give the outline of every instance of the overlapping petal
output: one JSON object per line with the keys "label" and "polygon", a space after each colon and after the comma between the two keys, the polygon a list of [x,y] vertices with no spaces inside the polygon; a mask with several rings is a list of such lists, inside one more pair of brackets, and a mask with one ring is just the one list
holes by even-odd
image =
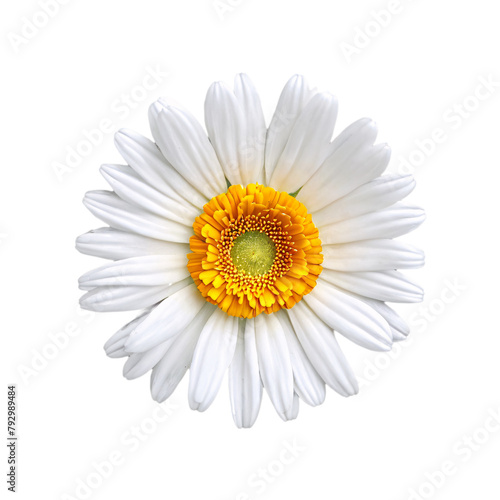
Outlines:
{"label": "overlapping petal", "polygon": [[315,311],[316,315],[331,328],[352,341],[368,349],[381,351],[390,350],[392,343],[392,337],[389,326],[383,317],[365,303],[353,297],[327,282],[320,279],[312,293],[308,295],[304,299],[311,309]]}
{"label": "overlapping petal", "polygon": [[225,373],[233,358],[238,336],[238,319],[228,315],[216,307],[204,326],[194,352],[189,379],[189,403],[192,410],[204,411],[210,406],[216,396]]}
{"label": "overlapping petal", "polygon": [[131,167],[122,165],[102,165],[101,172],[116,194],[123,200],[131,204],[149,211],[154,214],[186,225],[191,227],[193,218],[199,213],[199,209],[188,203],[180,203],[177,199],[167,196],[156,188],[145,182]]}
{"label": "overlapping petal", "polygon": [[315,406],[323,403],[326,394],[325,389],[325,383],[318,374],[305,352],[303,347],[298,339],[288,314],[282,309],[277,315],[285,334],[291,362],[294,380],[294,390],[308,405]]}
{"label": "overlapping petal", "polygon": [[264,183],[264,157],[266,130],[264,117],[259,97],[253,85],[247,75],[238,75],[235,79],[235,88],[234,92],[221,82],[216,82],[209,88],[205,103],[205,121],[208,133],[226,177],[231,184],[240,184],[244,186],[253,182]]}
{"label": "overlapping petal", "polygon": [[401,200],[412,192],[415,186],[415,181],[411,175],[406,175],[402,176],[395,174],[388,174],[361,185],[346,195],[339,198],[320,209],[313,212],[314,220],[318,227],[339,222],[385,208]]}
{"label": "overlapping petal", "polygon": [[311,309],[304,301],[303,301],[287,312],[291,319],[293,326],[301,345],[315,369],[327,385],[343,396],[349,396],[358,392],[358,385],[355,376],[338,344],[333,331]]}
{"label": "overlapping petal", "polygon": [[173,392],[186,373],[190,366],[195,348],[202,330],[208,319],[213,314],[213,308],[207,303],[201,309],[195,317],[183,331],[174,337],[165,353],[159,362],[154,366],[151,376],[151,393],[154,400],[160,402],[165,401]]}
{"label": "overlapping petal", "polygon": [[165,195],[168,199],[178,203],[184,209],[189,209],[191,205],[199,209],[209,200],[197,188],[195,184],[189,182],[168,162],[154,142],[128,129],[121,129],[115,136],[115,145],[122,156],[131,168],[146,182]]}
{"label": "overlapping petal", "polygon": [[269,184],[281,190],[293,193],[300,189],[313,175],[329,154],[331,146],[330,142],[337,116],[338,104],[336,99],[333,95],[326,93],[318,93],[313,96],[304,107],[294,124],[284,148],[277,161],[269,180]]}
{"label": "overlapping petal", "polygon": [[189,325],[196,315],[201,309],[205,303],[196,291],[195,285],[191,282],[190,284],[168,297],[156,306],[152,311],[133,331],[129,337],[125,345],[128,352],[143,352],[148,350],[176,335]]}
{"label": "overlapping petal", "polygon": [[186,243],[193,230],[184,224],[163,218],[144,209],[133,205],[121,199],[118,195],[112,192],[100,190],[98,191],[91,191],[87,193],[84,199],[84,203],[91,213],[112,227],[120,230],[133,233],[152,238],[178,243]]}
{"label": "overlapping petal", "polygon": [[248,428],[253,425],[258,415],[261,403],[262,395],[262,383],[259,370],[258,358],[255,334],[255,320],[250,320],[246,321],[240,320],[238,337],[234,356],[229,367],[229,391],[232,411],[235,424],[240,428]]}
{"label": "overlapping petal", "polygon": [[306,105],[316,92],[310,89],[304,77],[300,75],[294,75],[286,84],[281,94],[274,114],[267,131],[265,150],[265,175],[267,184],[269,184],[272,174],[281,155],[289,139],[290,134],[298,118]]}
{"label": "overlapping petal", "polygon": [[174,106],[163,106],[160,101],[151,106],[149,115],[151,128],[155,140],[166,159],[189,184],[197,186],[200,192],[209,199],[225,191],[226,183],[223,172],[213,148],[204,130],[195,118],[187,111]]}

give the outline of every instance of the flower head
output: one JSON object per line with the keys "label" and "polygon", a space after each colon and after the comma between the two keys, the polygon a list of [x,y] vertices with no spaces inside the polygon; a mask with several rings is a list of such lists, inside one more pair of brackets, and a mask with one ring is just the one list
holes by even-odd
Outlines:
{"label": "flower head", "polygon": [[135,378],[151,370],[151,393],[156,401],[168,399],[189,368],[189,406],[202,412],[213,403],[227,369],[233,417],[238,427],[250,427],[256,420],[264,387],[279,415],[285,420],[296,418],[299,398],[313,406],[323,403],[326,384],[345,397],[357,393],[357,382],[336,340],[337,333],[370,350],[390,350],[393,341],[403,340],[410,330],[385,302],[415,302],[421,300],[422,290],[395,269],[423,266],[422,251],[393,239],[416,228],[425,219],[421,209],[399,203],[414,187],[412,176],[383,175],[391,154],[386,144],[375,144],[376,126],[370,119],[359,119],[331,141],[338,107],[334,96],[310,90],[301,76],[293,76],[285,86],[267,130],[259,98],[247,75],[236,76],[234,91],[216,82],[209,89],[205,105],[206,132],[190,113],[160,99],[150,107],[150,124],[155,143],[129,130],[120,130],[114,140],[127,165],[104,165],[101,171],[113,190],[88,192],[83,203],[108,226],[78,237],[77,250],[113,261],[80,277],[80,287],[88,292],[81,298],[81,307],[97,311],[145,310],[111,337],[104,347],[110,357],[129,357],[123,370],[126,378]]}

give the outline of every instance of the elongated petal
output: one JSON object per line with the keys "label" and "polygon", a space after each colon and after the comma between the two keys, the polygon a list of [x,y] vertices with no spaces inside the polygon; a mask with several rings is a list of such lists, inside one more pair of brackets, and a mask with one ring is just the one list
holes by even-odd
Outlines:
{"label": "elongated petal", "polygon": [[392,336],[389,326],[382,316],[365,303],[351,296],[330,284],[320,278],[312,292],[303,298],[318,317],[330,327],[352,341],[368,349],[384,351],[390,350],[392,343]]}
{"label": "elongated petal", "polygon": [[123,286],[127,285],[138,286],[156,286],[160,285],[167,286],[182,280],[189,276],[189,272],[187,269],[187,259],[185,255],[149,255],[120,260],[100,267],[81,276],[79,280],[80,285],[95,287],[100,286]]}
{"label": "elongated petal", "polygon": [[267,130],[265,120],[259,95],[247,74],[240,74],[235,77],[234,90],[237,99],[242,109],[246,122],[247,166],[242,172],[243,185],[257,181],[263,184],[264,180],[264,159],[266,135]]}
{"label": "elongated petal", "polygon": [[150,108],[150,123],[152,132],[156,142],[167,160],[191,185],[198,187],[202,194],[209,199],[225,191],[227,186],[222,169],[218,161],[214,150],[201,126],[191,114],[184,110],[171,106],[162,107],[155,103]]}
{"label": "elongated petal", "polygon": [[402,176],[394,174],[388,174],[377,178],[360,186],[349,193],[319,210],[312,212],[313,219],[317,227],[335,223],[347,219],[353,218],[367,213],[385,208],[401,200],[409,194],[415,188],[415,181],[411,175]]}
{"label": "elongated petal", "polygon": [[144,352],[163,342],[169,338],[174,336],[188,326],[205,303],[195,285],[192,283],[190,284],[161,302],[148,316],[131,334],[126,344],[126,348],[128,352]]}
{"label": "elongated petal", "polygon": [[129,380],[137,378],[143,375],[149,371],[160,361],[175,339],[175,336],[145,352],[139,353],[134,353],[130,355],[123,368],[123,376]]}
{"label": "elongated petal", "polygon": [[239,332],[234,356],[229,369],[229,391],[233,417],[234,421],[238,428],[250,428],[254,423],[258,415],[261,403],[262,395],[262,383],[260,377],[256,344],[255,337],[255,319],[239,320]]}
{"label": "elongated petal", "polygon": [[291,193],[296,191],[304,185],[307,180],[311,177],[323,162],[328,154],[331,146],[330,142],[337,115],[337,101],[335,97],[326,93],[320,93],[313,96],[304,108],[294,125],[284,149],[278,160],[270,180],[270,185],[277,189]]}
{"label": "elongated petal", "polygon": [[416,229],[425,219],[425,215],[423,210],[417,207],[412,207],[397,203],[391,207],[378,211],[365,214],[357,217],[332,224],[320,227],[320,238],[323,244],[334,244],[347,243],[356,241],[380,238],[388,239],[395,238]]}
{"label": "elongated petal", "polygon": [[[368,145],[363,146],[354,152],[347,147],[344,141],[324,162],[313,177],[303,186],[297,198],[308,207],[311,212],[315,212],[349,193],[360,186],[380,176],[387,167],[390,157],[391,150],[386,144]],[[335,147],[335,142],[332,147]]]}
{"label": "elongated petal", "polygon": [[180,243],[187,243],[192,233],[192,228],[182,224],[158,216],[138,207],[132,205],[119,198],[115,193],[107,191],[90,191],[85,195],[84,204],[95,216],[116,229],[127,231],[152,238]]}
{"label": "elongated petal", "polygon": [[153,399],[159,402],[163,402],[171,395],[190,367],[194,351],[201,332],[205,324],[214,311],[212,304],[206,303],[188,326],[174,338],[170,346],[159,362],[153,369],[151,376],[151,392]]}
{"label": "elongated petal", "polygon": [[424,256],[422,251],[411,245],[393,240],[383,239],[356,242],[334,245],[326,245],[322,246],[324,258],[322,266],[327,269],[356,272],[361,271],[381,271],[399,269],[409,269],[422,267],[424,263]]}
{"label": "elongated petal", "polygon": [[296,393],[308,404],[312,406],[316,406],[322,404],[325,398],[325,384],[314,368],[302,347],[291,323],[288,315],[284,310],[280,310],[277,315],[285,334],[290,355],[294,379],[294,385]]}
{"label": "elongated petal", "polygon": [[298,415],[299,411],[299,398],[298,393],[294,392],[292,404],[288,411],[283,414],[279,414],[280,418],[284,421],[287,421],[296,419]]}
{"label": "elongated petal", "polygon": [[164,157],[156,144],[148,139],[128,129],[121,129],[115,136],[115,145],[124,159],[137,174],[151,185],[171,199],[185,205],[192,205],[199,209],[209,200],[198,189],[182,177]]}
{"label": "elongated petal", "polygon": [[233,184],[240,184],[245,185],[255,182],[263,183],[263,171],[266,128],[260,100],[248,76],[242,74],[236,77],[234,94],[223,82],[216,82],[209,88],[205,103],[205,121],[208,133],[226,177]]}
{"label": "elongated petal", "polygon": [[299,341],[315,369],[328,386],[343,396],[349,396],[358,393],[358,385],[355,376],[338,344],[333,331],[310,309],[306,303],[302,300],[287,312],[290,317]]}
{"label": "elongated petal", "polygon": [[189,383],[189,403],[192,410],[205,411],[212,403],[218,392],[225,373],[234,356],[238,334],[238,318],[228,315],[217,307],[204,326],[195,349],[191,365]]}
{"label": "elongated petal", "polygon": [[305,106],[315,93],[315,91],[309,89],[306,80],[300,75],[294,75],[286,84],[281,94],[267,133],[265,149],[265,177],[268,184],[278,161],[289,139],[291,131]]}
{"label": "elongated petal", "polygon": [[76,241],[76,247],[81,253],[113,260],[125,259],[129,258],[154,254],[175,255],[186,255],[190,252],[188,243],[184,244],[162,241],[108,227],[103,227],[84,234],[78,237]]}
{"label": "elongated petal", "polygon": [[393,341],[398,341],[405,340],[410,331],[409,327],[406,323],[393,309],[383,302],[365,297],[360,296],[359,299],[366,303],[380,314],[387,322],[391,328],[391,330]]}
{"label": "elongated petal", "polygon": [[205,122],[209,137],[225,175],[231,184],[247,185],[242,179],[242,171],[246,166],[245,151],[247,147],[245,120],[242,110],[233,92],[223,82],[215,82],[209,87],[205,103]]}
{"label": "elongated petal", "polygon": [[151,310],[149,307],[148,309],[118,330],[115,334],[114,333],[104,345],[104,349],[107,355],[112,358],[118,358],[126,356],[129,354],[125,350],[124,346],[130,334],[137,325],[144,320]]}
{"label": "elongated petal", "polygon": [[293,374],[288,347],[283,329],[275,315],[260,314],[255,319],[255,330],[259,367],[263,384],[278,414],[284,414],[289,411],[293,403]]}
{"label": "elongated petal", "polygon": [[117,165],[103,165],[101,168],[101,173],[119,197],[131,204],[139,207],[161,217],[181,223],[190,227],[194,219],[200,212],[201,210],[184,201],[180,202],[165,195],[147,183],[129,166]]}
{"label": "elongated petal", "polygon": [[[80,306],[84,309],[100,312],[121,311],[136,310],[151,306],[168,296],[169,292],[169,285],[145,287],[141,286],[105,286],[93,288],[80,298]],[[186,286],[183,282],[180,286]]]}
{"label": "elongated petal", "polygon": [[306,204],[311,212],[318,210],[335,200],[343,196],[359,186],[373,179],[382,173],[385,168],[386,164],[381,168],[376,168],[380,162],[380,154],[384,152],[384,145],[372,146],[378,130],[374,121],[363,117],[352,124],[336,137],[332,144],[329,155],[321,165],[314,176],[301,189],[299,200]]}
{"label": "elongated petal", "polygon": [[396,271],[347,272],[335,271],[328,269],[324,269],[321,276],[324,280],[348,291],[356,294],[381,301],[398,302],[420,302],[423,297],[423,292],[422,288],[412,282],[400,272]]}

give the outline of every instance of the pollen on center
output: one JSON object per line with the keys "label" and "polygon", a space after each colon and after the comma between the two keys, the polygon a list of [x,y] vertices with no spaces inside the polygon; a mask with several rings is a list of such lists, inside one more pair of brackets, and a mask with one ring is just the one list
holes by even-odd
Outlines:
{"label": "pollen on center", "polygon": [[273,264],[276,254],[276,245],[266,233],[257,231],[247,231],[237,237],[234,241],[230,254],[234,264],[237,269],[243,271],[250,276],[263,275],[269,272]]}

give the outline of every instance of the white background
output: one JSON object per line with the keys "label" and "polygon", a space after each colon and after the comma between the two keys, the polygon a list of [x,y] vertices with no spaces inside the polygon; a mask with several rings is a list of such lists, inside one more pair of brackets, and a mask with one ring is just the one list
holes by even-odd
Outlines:
{"label": "white background", "polygon": [[[29,22],[45,23],[39,1],[27,0],[4,4],[1,19],[2,45],[0,227],[2,330],[2,416],[6,409],[6,385],[18,385],[18,497],[22,499],[115,498],[203,498],[209,500],[298,498],[391,500],[499,498],[500,426],[491,415],[500,419],[498,298],[498,196],[500,85],[498,16],[490,0],[463,1],[400,0],[326,1],[221,0],[217,10],[212,0],[178,1],[69,0],[41,28],[26,27]],[[329,389],[325,403],[316,409],[302,405],[297,421],[282,423],[265,397],[257,424],[250,430],[238,430],[232,422],[226,382],[211,409],[202,414],[188,410],[186,377],[173,395],[168,419],[150,398],[148,375],[130,382],[121,377],[122,360],[107,359],[101,345],[135,313],[82,315],[78,310],[77,276],[102,263],[74,251],[75,236],[102,225],[80,203],[86,190],[107,188],[97,169],[101,163],[121,162],[109,132],[78,165],[58,178],[53,164],[64,163],[68,147],[75,147],[106,118],[114,131],[125,126],[149,136],[147,106],[161,95],[177,99],[202,120],[205,91],[213,80],[232,82],[234,74],[248,72],[259,91],[268,122],[285,81],[294,73],[303,73],[313,85],[336,94],[341,105],[336,133],[355,119],[369,115],[379,123],[379,138],[393,147],[390,171],[414,171],[418,186],[409,201],[424,207],[429,217],[421,229],[405,238],[426,250],[426,268],[408,273],[426,289],[424,303],[397,307],[413,329],[410,341],[397,345],[391,357],[341,343],[361,382],[361,394],[345,400]],[[149,67],[166,73],[152,90],[139,89]],[[111,454],[117,461],[98,475],[94,465],[109,460]],[[2,445],[1,470],[6,472],[7,449]],[[67,339],[61,348],[54,347],[54,335]],[[426,145],[427,155],[416,152],[418,140]],[[428,142],[437,128],[440,145]],[[284,451],[286,442],[296,449],[295,455]],[[137,98],[125,106],[123,93]],[[480,80],[493,82],[489,92]],[[140,427],[141,439],[131,435]],[[80,485],[90,481],[89,491]]]}

